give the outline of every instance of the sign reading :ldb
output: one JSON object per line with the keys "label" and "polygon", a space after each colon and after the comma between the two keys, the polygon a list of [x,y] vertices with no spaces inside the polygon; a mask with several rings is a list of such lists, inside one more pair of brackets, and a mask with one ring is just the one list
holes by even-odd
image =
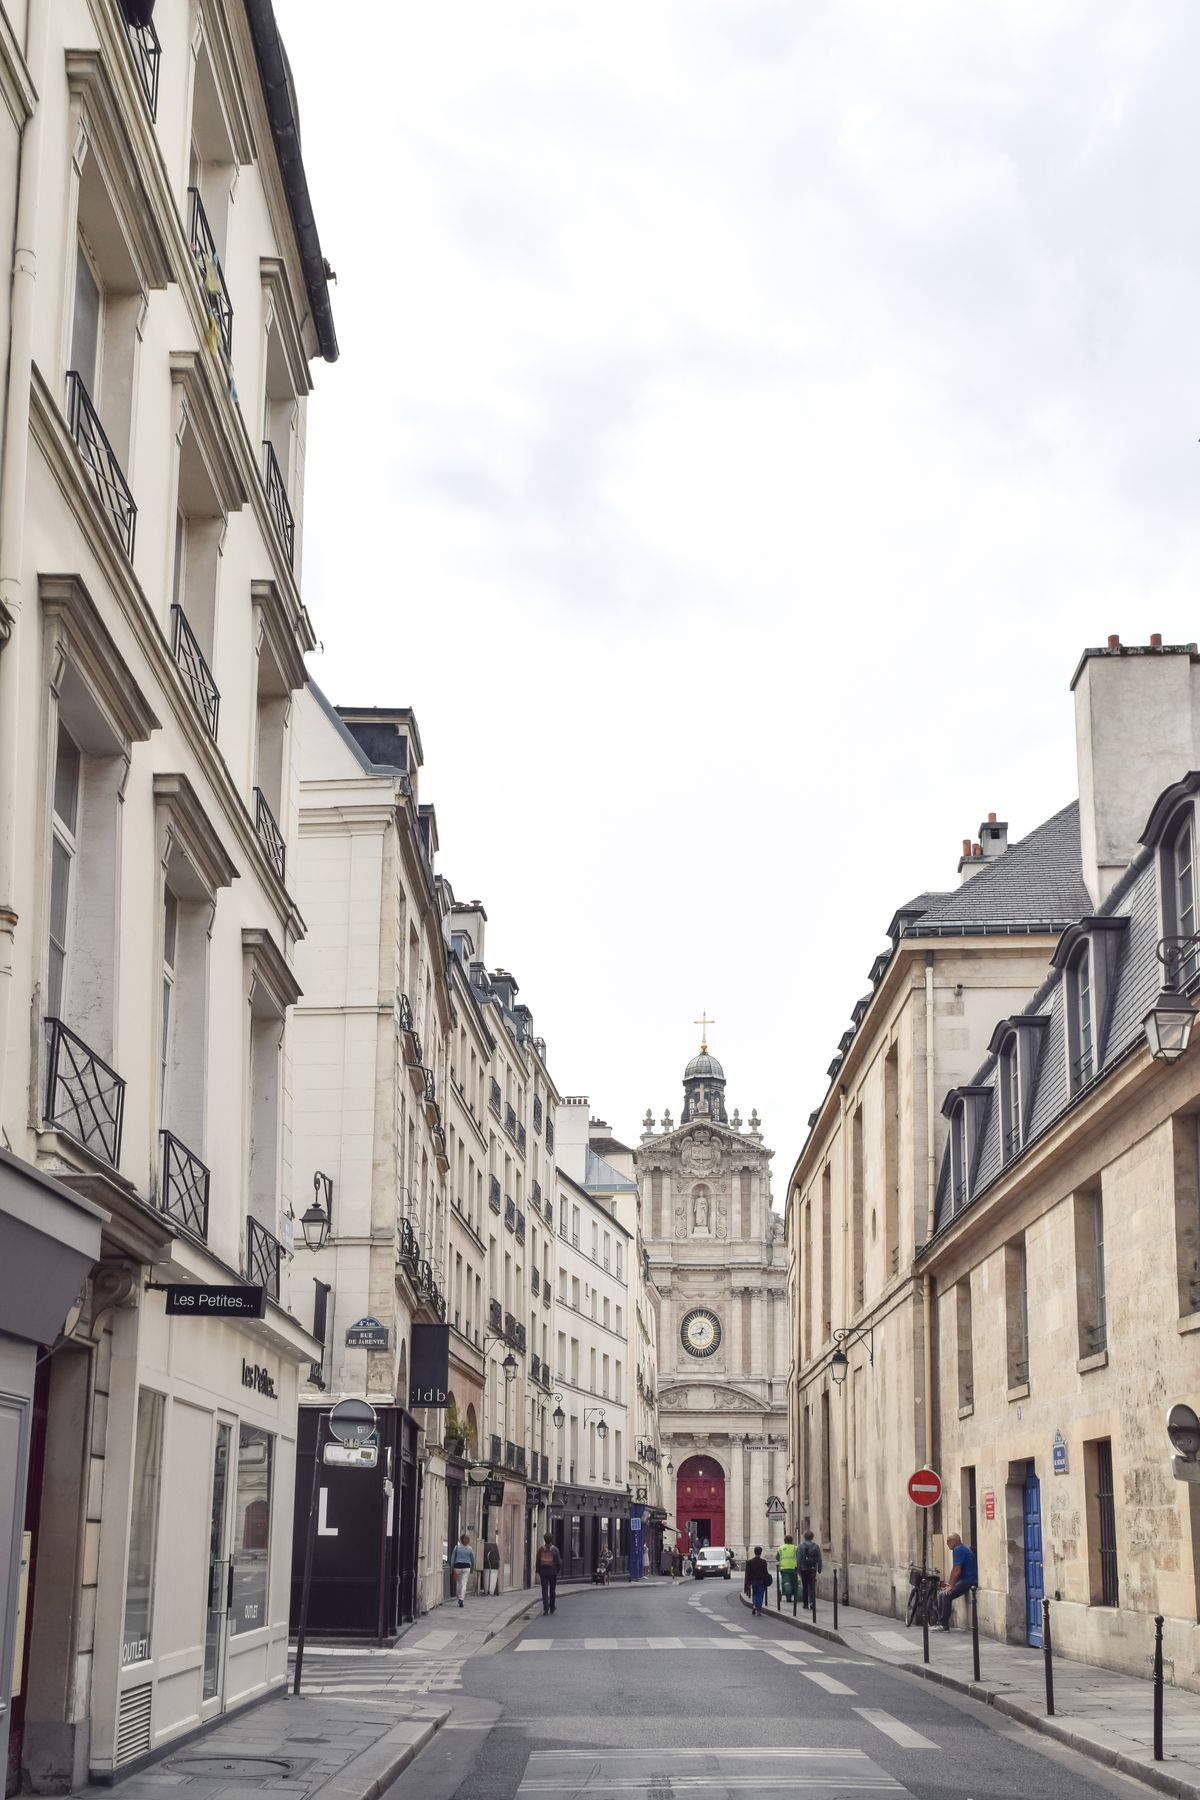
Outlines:
{"label": "sign reading :ldb", "polygon": [[442,1408],[447,1405],[449,1384],[449,1325],[414,1324],[411,1329],[411,1355],[409,1405]]}

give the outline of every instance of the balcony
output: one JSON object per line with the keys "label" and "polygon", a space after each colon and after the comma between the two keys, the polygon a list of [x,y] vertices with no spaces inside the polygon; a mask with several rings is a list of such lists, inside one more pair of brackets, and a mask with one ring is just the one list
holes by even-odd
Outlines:
{"label": "balcony", "polygon": [[272,445],[267,439],[263,444],[264,456],[263,480],[269,509],[275,528],[285,552],[289,568],[293,568],[295,531],[293,514],[288,500],[285,481]]}
{"label": "balcony", "polygon": [[534,1381],[540,1383],[541,1377],[541,1363],[540,1358],[537,1353],[534,1353],[531,1359],[531,1376]]}
{"label": "balcony", "polygon": [[45,1111],[46,1123],[67,1133],[90,1152],[115,1168],[119,1165],[125,1081],[58,1018],[47,1018],[47,1073]]}
{"label": "balcony", "polygon": [[532,1184],[531,1199],[532,1207],[535,1212],[540,1212],[542,1203],[542,1191],[539,1182],[535,1180]]}
{"label": "balcony", "polygon": [[274,815],[261,788],[254,787],[255,809],[255,831],[269,863],[275,871],[281,882],[285,879],[286,855],[286,845]]}
{"label": "balcony", "polygon": [[502,1096],[499,1083],[494,1078],[490,1078],[488,1100],[490,1109],[499,1116],[501,1112]]}
{"label": "balcony", "polygon": [[517,1446],[511,1441],[505,1441],[504,1450],[504,1462],[506,1467],[511,1468],[515,1468],[516,1464]]}
{"label": "balcony", "polygon": [[515,1231],[516,1227],[516,1210],[515,1203],[509,1195],[504,1196],[504,1223],[506,1228]]}
{"label": "balcony", "polygon": [[132,52],[140,86],[145,96],[152,120],[156,119],[161,55],[161,45],[154,23],[136,24],[121,5],[120,9],[125,30]]}
{"label": "balcony", "polygon": [[220,694],[199,644],[181,607],[173,605],[171,609],[173,622],[172,651],[186,686],[199,712],[209,736],[215,742],[217,738],[220,700]]}
{"label": "balcony", "polygon": [[515,1348],[522,1352],[526,1351],[527,1343],[527,1331],[524,1323],[515,1323],[511,1340]]}
{"label": "balcony", "polygon": [[247,1224],[245,1275],[248,1282],[264,1287],[271,1296],[278,1301],[280,1289],[281,1244],[255,1217],[248,1216]]}
{"label": "balcony", "polygon": [[214,239],[198,189],[190,187],[188,191],[190,203],[189,238],[205,302],[214,322],[226,359],[232,358],[233,309]]}
{"label": "balcony", "polygon": [[536,1266],[531,1270],[531,1287],[532,1293],[536,1296],[539,1294],[541,1281],[540,1272]]}
{"label": "balcony", "polygon": [[516,1131],[516,1139],[518,1148],[520,1152],[525,1153],[527,1146],[527,1132],[524,1124],[518,1123]]}
{"label": "balcony", "polygon": [[554,1150],[554,1127],[551,1119],[547,1117],[545,1129],[545,1135],[547,1148],[550,1152]]}
{"label": "balcony", "polygon": [[423,1052],[420,1038],[416,1029],[411,1004],[407,996],[401,993],[399,1004],[399,1021],[405,1059],[410,1067],[417,1067],[421,1065]]}
{"label": "balcony", "polygon": [[543,1108],[540,1098],[535,1097],[533,1104],[533,1127],[536,1132],[541,1133],[543,1122]]}
{"label": "balcony", "polygon": [[518,1244],[524,1244],[526,1240],[526,1214],[522,1211],[518,1210],[516,1216],[516,1236]]}
{"label": "balcony", "polygon": [[494,1464],[500,1464],[502,1456],[502,1441],[499,1436],[492,1434],[489,1441],[489,1449],[490,1461]]}
{"label": "balcony", "polygon": [[551,1287],[548,1280],[543,1284],[542,1293],[542,1305],[548,1308],[551,1303]]}
{"label": "balcony", "polygon": [[515,1110],[512,1105],[506,1103],[504,1109],[504,1127],[511,1137],[516,1135],[517,1123]]}
{"label": "balcony", "polygon": [[544,1204],[544,1216],[548,1224],[553,1226],[553,1207],[551,1199],[547,1197]]}
{"label": "balcony", "polygon": [[160,1208],[165,1215],[193,1236],[204,1242],[207,1238],[210,1174],[208,1168],[184,1144],[167,1130],[160,1132],[162,1150]]}
{"label": "balcony", "polygon": [[490,1329],[496,1332],[501,1332],[503,1328],[503,1310],[500,1302],[492,1298],[489,1302],[489,1316],[488,1321]]}
{"label": "balcony", "polygon": [[518,1327],[516,1317],[510,1313],[505,1313],[503,1325],[504,1336],[511,1344],[515,1344]]}
{"label": "balcony", "polygon": [[432,1069],[425,1068],[424,1073],[424,1082],[423,1101],[427,1122],[432,1126],[439,1126],[441,1119],[441,1112],[436,1093],[436,1081]]}
{"label": "balcony", "polygon": [[409,1220],[401,1219],[398,1229],[398,1259],[415,1283],[418,1278],[420,1269],[420,1261],[419,1248],[414,1230]]}
{"label": "balcony", "polygon": [[543,1486],[548,1485],[549,1481],[549,1460],[548,1455],[542,1454],[540,1460],[541,1466],[540,1479]]}
{"label": "balcony", "polygon": [[492,1174],[489,1178],[489,1207],[498,1215],[501,1211],[501,1188],[499,1179]]}
{"label": "balcony", "polygon": [[76,371],[67,374],[67,416],[68,428],[95,487],[101,503],[108,515],[129,560],[133,560],[137,509],[131,490],[82,380]]}
{"label": "balcony", "polygon": [[513,1465],[519,1474],[524,1474],[526,1471],[526,1450],[524,1446],[516,1446],[515,1461]]}

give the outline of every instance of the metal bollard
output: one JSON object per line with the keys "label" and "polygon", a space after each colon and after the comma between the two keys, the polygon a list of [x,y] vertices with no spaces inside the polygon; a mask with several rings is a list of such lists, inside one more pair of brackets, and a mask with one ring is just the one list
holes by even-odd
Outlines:
{"label": "metal bollard", "polygon": [[833,1628],[836,1632],[838,1628],[838,1568],[834,1564],[833,1571]]}
{"label": "metal bollard", "polygon": [[1054,1716],[1055,1709],[1052,1658],[1051,1615],[1051,1604],[1049,1598],[1043,1598],[1042,1604],[1043,1618],[1043,1649],[1047,1716]]}
{"label": "metal bollard", "polygon": [[1155,1638],[1153,1664],[1153,1760],[1163,1761],[1163,1630],[1164,1620],[1162,1615],[1154,1615]]}
{"label": "metal bollard", "polygon": [[811,1597],[810,1601],[811,1619],[814,1624],[817,1622],[817,1571],[814,1569],[811,1576]]}
{"label": "metal bollard", "polygon": [[929,1636],[928,1601],[927,1593],[922,1588],[920,1603],[922,1626],[923,1649],[922,1654],[924,1664],[928,1666],[930,1659]]}
{"label": "metal bollard", "polygon": [[973,1586],[970,1591],[971,1605],[971,1622],[973,1665],[973,1681],[978,1684],[981,1678],[980,1671],[979,1641],[977,1607],[977,1587]]}

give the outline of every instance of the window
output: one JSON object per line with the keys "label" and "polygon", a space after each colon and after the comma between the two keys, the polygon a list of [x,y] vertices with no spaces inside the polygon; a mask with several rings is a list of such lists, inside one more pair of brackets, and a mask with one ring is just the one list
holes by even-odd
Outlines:
{"label": "window", "polygon": [[822,1290],[822,1342],[829,1342],[832,1332],[832,1180],[831,1167],[827,1162],[822,1173],[822,1243],[821,1266]]}
{"label": "window", "polygon": [[615,1308],[615,1329],[618,1335],[621,1335],[623,1331],[623,1311],[622,1306],[618,1304]]}
{"label": "window", "polygon": [[1104,1239],[1104,1210],[1101,1190],[1097,1188],[1074,1195],[1074,1220],[1079,1358],[1097,1355],[1107,1347],[1107,1314]]}
{"label": "window", "polygon": [[[1194,861],[1194,826],[1193,811],[1189,805],[1180,815],[1174,833],[1166,847],[1168,905],[1164,910],[1170,915],[1165,921],[1167,934],[1185,940],[1194,936],[1197,928]],[[1181,943],[1177,977],[1180,987],[1188,987],[1200,970],[1200,951],[1195,944],[1185,948]]]}
{"label": "window", "polygon": [[572,1277],[571,1282],[571,1304],[575,1310],[579,1310],[581,1305],[580,1292],[580,1281],[579,1277]]}
{"label": "window", "polygon": [[286,1011],[300,996],[292,972],[268,932],[243,929],[243,956],[248,966],[249,982],[250,1086],[250,1132],[248,1214],[270,1233],[275,1233],[279,1212],[280,1051]]}
{"label": "window", "polygon": [[560,1197],[559,1206],[559,1231],[561,1236],[565,1239],[568,1234],[567,1202],[565,1197]]}
{"label": "window", "polygon": [[884,1059],[884,1170],[885,1190],[884,1219],[885,1281],[899,1269],[899,1108],[898,1047],[893,1045]]}
{"label": "window", "polygon": [[960,1278],[955,1287],[958,1390],[958,1406],[961,1415],[974,1408],[972,1304],[970,1278],[969,1274]]}
{"label": "window", "polygon": [[1086,943],[1078,949],[1067,969],[1067,996],[1072,1093],[1081,1088],[1092,1079],[1094,1072],[1094,1022],[1091,948]]}
{"label": "window", "polygon": [[960,1533],[971,1548],[976,1550],[978,1543],[978,1526],[976,1470],[974,1466],[966,1466],[961,1470],[960,1483],[960,1494],[961,1514]]}
{"label": "window", "polygon": [[165,1400],[162,1394],[143,1388],[138,1395],[129,1551],[127,1567],[121,1662],[123,1668],[151,1660],[152,1646],[154,1582],[161,1489]]}
{"label": "window", "polygon": [[48,1016],[61,1017],[69,942],[72,899],[72,876],[77,850],[76,832],[78,815],[81,760],[79,749],[60,723],[53,793],[53,826],[47,994]]}
{"label": "window", "polygon": [[599,1228],[596,1222],[593,1221],[591,1228],[591,1255],[594,1262],[599,1262]]}
{"label": "window", "polygon": [[594,1395],[597,1391],[597,1353],[594,1347],[589,1350],[589,1389]]}
{"label": "window", "polygon": [[80,238],[76,247],[76,270],[69,366],[79,375],[89,395],[94,397],[98,392],[102,321],[102,292],[100,283],[85,242]]}
{"label": "window", "polygon": [[1010,1390],[1027,1386],[1030,1376],[1028,1326],[1027,1267],[1026,1243],[1023,1235],[1004,1246],[1007,1356],[1007,1376]]}
{"label": "window", "polygon": [[623,1250],[623,1245],[619,1239],[616,1244],[616,1274],[618,1279],[624,1279],[623,1263],[624,1259]]}
{"label": "window", "polygon": [[603,1266],[606,1270],[610,1267],[611,1255],[611,1240],[609,1232],[605,1232],[603,1236]]}
{"label": "window", "polygon": [[1019,1152],[1022,1146],[1022,1129],[1020,1041],[1014,1032],[1009,1034],[1000,1053],[999,1074],[1003,1144],[1003,1160],[1007,1161]]}
{"label": "window", "polygon": [[863,1109],[861,1103],[855,1108],[851,1121],[851,1221],[850,1225],[851,1247],[851,1305],[853,1310],[863,1307],[865,1294],[864,1261],[864,1162]]}
{"label": "window", "polygon": [[300,328],[297,323],[283,264],[275,259],[263,259],[261,266],[266,324],[262,428],[263,465],[262,476],[278,546],[289,569],[296,569],[296,527],[292,503],[296,482],[296,469],[303,399],[311,385]]}
{"label": "window", "polygon": [[294,634],[288,627],[285,609],[275,583],[268,581],[252,583],[252,599],[258,636],[254,762],[252,806],[258,838],[267,860],[282,882],[286,867],[284,803],[287,767],[287,735],[292,693],[304,685],[305,672]]}
{"label": "window", "polygon": [[602,1357],[601,1378],[602,1385],[601,1389],[603,1397],[607,1398],[609,1395],[609,1373],[610,1361],[608,1355],[604,1354]]}
{"label": "window", "polygon": [[579,1248],[580,1216],[580,1210],[578,1206],[572,1206],[571,1240],[574,1247]]}
{"label": "window", "polygon": [[1084,1454],[1090,1594],[1091,1604],[1112,1607],[1119,1606],[1119,1577],[1112,1450],[1111,1439],[1105,1438],[1084,1442]]}
{"label": "window", "polygon": [[178,930],[178,900],[169,888],[165,890],[163,946],[159,1102],[160,1119],[165,1122],[168,1080],[174,1033],[175,964]]}
{"label": "window", "polygon": [[606,1328],[610,1328],[610,1299],[606,1296],[603,1300],[603,1323]]}
{"label": "window", "polygon": [[956,1212],[965,1204],[968,1196],[968,1158],[966,1112],[965,1104],[960,1101],[952,1109],[950,1121],[950,1171],[952,1207]]}

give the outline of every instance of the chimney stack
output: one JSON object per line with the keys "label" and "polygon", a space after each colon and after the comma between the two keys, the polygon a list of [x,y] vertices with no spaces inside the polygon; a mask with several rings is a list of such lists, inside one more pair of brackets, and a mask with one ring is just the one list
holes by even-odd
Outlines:
{"label": "chimney stack", "polygon": [[1104,648],[1086,648],[1071,682],[1075,705],[1083,878],[1095,906],[1103,902],[1138,849],[1139,838],[1155,800],[1166,787],[1200,765],[1200,660],[1195,643],[1163,645],[1157,633],[1149,646],[1123,646],[1115,633]]}

